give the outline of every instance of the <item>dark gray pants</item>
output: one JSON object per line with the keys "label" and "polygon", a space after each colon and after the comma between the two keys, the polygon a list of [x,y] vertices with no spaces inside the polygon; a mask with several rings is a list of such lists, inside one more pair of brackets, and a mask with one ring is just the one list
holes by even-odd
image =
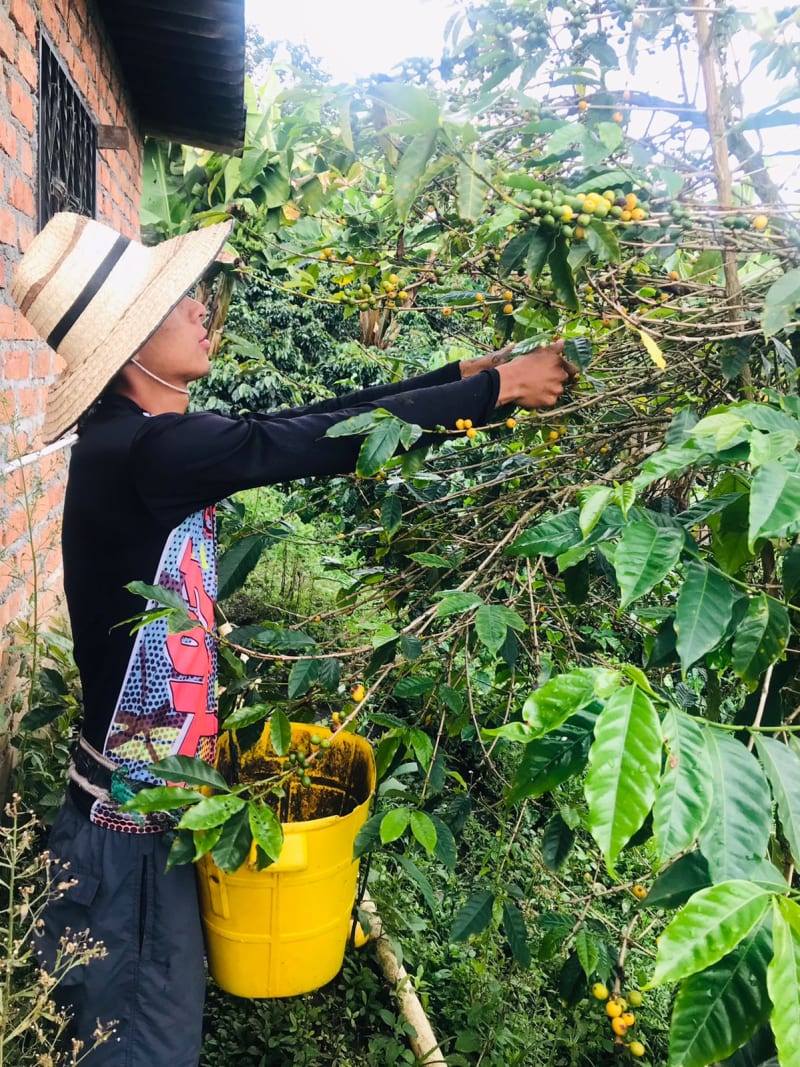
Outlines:
{"label": "dark gray pants", "polygon": [[[59,940],[68,926],[74,931],[89,929],[92,937],[104,943],[108,955],[71,971],[57,990],[56,1000],[72,1017],[71,1034],[91,1046],[97,1021],[117,1020],[112,1037],[86,1058],[86,1067],[197,1067],[200,1051],[205,985],[202,932],[199,917],[194,869],[187,865],[164,872],[170,841],[161,834],[130,834],[97,827],[67,799],[54,824],[49,841],[50,856],[57,858],[54,881],[73,880],[77,882],[46,907],[44,930],[36,945],[45,966],[52,964]],[[64,861],[70,864],[65,872],[60,869]]]}

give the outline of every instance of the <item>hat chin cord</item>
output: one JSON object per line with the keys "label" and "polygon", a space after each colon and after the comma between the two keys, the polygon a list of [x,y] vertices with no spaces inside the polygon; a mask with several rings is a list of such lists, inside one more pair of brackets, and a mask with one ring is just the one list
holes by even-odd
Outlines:
{"label": "hat chin cord", "polygon": [[149,377],[160,384],[174,391],[184,395],[189,396],[189,390],[181,387],[178,387],[166,381],[158,376],[138,362],[134,357],[129,361]]}

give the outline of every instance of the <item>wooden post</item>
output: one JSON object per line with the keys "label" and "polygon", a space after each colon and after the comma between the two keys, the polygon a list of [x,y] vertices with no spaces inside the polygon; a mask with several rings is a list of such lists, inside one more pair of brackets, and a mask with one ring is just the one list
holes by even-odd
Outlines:
{"label": "wooden post", "polygon": [[383,923],[373,900],[365,893],[360,905],[361,910],[368,915],[370,923],[369,939],[374,942],[376,955],[384,975],[397,996],[398,1005],[404,1018],[414,1029],[416,1036],[410,1038],[411,1047],[420,1064],[430,1067],[447,1067],[447,1063],[441,1051],[429,1021],[406,970],[399,962],[390,941],[384,932]]}

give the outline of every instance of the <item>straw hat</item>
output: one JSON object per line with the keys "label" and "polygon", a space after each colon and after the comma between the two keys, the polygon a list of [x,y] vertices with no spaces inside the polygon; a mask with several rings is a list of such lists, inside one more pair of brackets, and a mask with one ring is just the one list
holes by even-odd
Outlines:
{"label": "straw hat", "polygon": [[74,425],[116,374],[141,347],[215,259],[231,229],[230,220],[176,237],[149,248],[92,219],[67,212],[56,214],[31,243],[17,269],[9,291],[25,316],[45,341],[63,357],[67,367],[49,390],[43,438],[48,444]]}

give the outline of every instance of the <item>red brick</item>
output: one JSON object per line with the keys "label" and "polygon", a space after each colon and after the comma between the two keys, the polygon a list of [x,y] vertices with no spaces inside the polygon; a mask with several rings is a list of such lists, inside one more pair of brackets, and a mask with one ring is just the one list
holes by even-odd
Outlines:
{"label": "red brick", "polygon": [[34,366],[34,376],[41,378],[50,377],[53,373],[53,360],[52,351],[48,348],[42,348],[36,351]]}
{"label": "red brick", "polygon": [[77,13],[73,8],[69,11],[67,29],[69,38],[72,43],[76,45],[80,44],[83,34],[83,30]]}
{"label": "red brick", "polygon": [[41,409],[40,404],[40,390],[32,389],[21,389],[16,392],[16,414],[19,419],[27,419],[40,413]]}
{"label": "red brick", "polygon": [[21,611],[23,600],[23,591],[18,589],[5,598],[4,602],[0,602],[0,628],[7,626],[9,622],[18,617]]}
{"label": "red brick", "polygon": [[12,115],[18,119],[31,134],[34,130],[34,110],[32,97],[18,81],[13,80],[8,83],[8,96]]}
{"label": "red brick", "polygon": [[[16,410],[16,401],[15,392],[9,388],[0,393],[0,418],[5,422],[11,422],[15,416]],[[0,480],[0,490],[4,489],[4,482]]]}
{"label": "red brick", "polygon": [[0,55],[6,58],[13,64],[15,61],[15,55],[17,36],[16,31],[6,15],[0,15]]}
{"label": "red brick", "polygon": [[20,219],[18,223],[18,243],[21,251],[25,252],[33,239],[35,235],[34,227],[28,224],[24,219]]}
{"label": "red brick", "polygon": [[34,218],[35,208],[33,192],[29,184],[18,178],[14,180],[9,197],[9,203],[30,218]]}
{"label": "red brick", "polygon": [[15,246],[17,241],[16,221],[13,215],[10,211],[4,209],[0,209],[0,243],[8,245]]}
{"label": "red brick", "polygon": [[5,548],[7,548],[14,544],[24,535],[28,533],[28,525],[27,516],[24,508],[20,506],[12,510],[3,524],[0,544]]}
{"label": "red brick", "polygon": [[81,56],[85,64],[91,82],[96,81],[97,69],[96,42],[88,37],[84,37],[80,49]]}
{"label": "red brick", "polygon": [[28,352],[24,350],[7,350],[4,355],[4,376],[7,381],[16,380],[25,380],[29,378],[30,372],[30,360]]}
{"label": "red brick", "polygon": [[7,339],[13,339],[15,336],[15,313],[13,307],[5,305],[0,305],[0,338]]}
{"label": "red brick", "polygon": [[31,147],[28,142],[23,141],[20,147],[20,162],[22,171],[25,176],[32,179],[33,177],[33,159]]}
{"label": "red brick", "polygon": [[15,159],[17,152],[17,135],[15,129],[6,121],[0,116],[0,149],[4,151],[11,159]]}
{"label": "red brick", "polygon": [[25,80],[32,90],[36,90],[38,83],[38,66],[35,54],[26,44],[21,44],[17,64],[19,70]]}
{"label": "red brick", "polygon": [[11,0],[9,14],[12,21],[25,36],[32,48],[36,46],[36,19],[29,0]]}
{"label": "red brick", "polygon": [[62,30],[62,21],[53,0],[41,0],[40,12],[42,21],[57,47],[59,44],[59,40]]}
{"label": "red brick", "polygon": [[62,59],[71,77],[75,80],[75,75],[76,59],[75,52],[71,44],[65,40],[59,45]]}
{"label": "red brick", "polygon": [[26,317],[19,313],[16,320],[15,331],[15,336],[21,340],[40,340],[40,336]]}

